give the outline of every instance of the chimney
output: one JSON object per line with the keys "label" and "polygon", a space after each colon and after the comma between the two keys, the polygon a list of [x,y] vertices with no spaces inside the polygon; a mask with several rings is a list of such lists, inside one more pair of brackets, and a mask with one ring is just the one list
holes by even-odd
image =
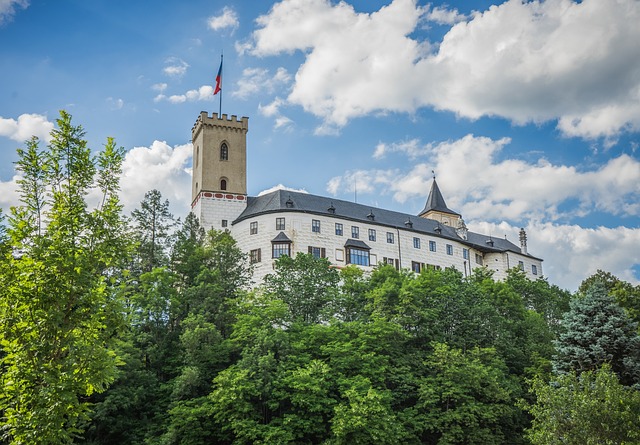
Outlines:
{"label": "chimney", "polygon": [[522,254],[527,255],[527,236],[525,231],[524,228],[521,228],[519,234],[520,245],[520,249]]}

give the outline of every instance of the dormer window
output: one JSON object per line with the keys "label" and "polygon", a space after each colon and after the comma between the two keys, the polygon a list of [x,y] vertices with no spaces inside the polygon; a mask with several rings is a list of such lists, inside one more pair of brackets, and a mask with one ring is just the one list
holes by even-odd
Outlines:
{"label": "dormer window", "polygon": [[335,210],[336,210],[334,206],[333,207],[333,203],[332,202],[329,208],[328,207],[328,212],[332,214],[335,214]]}
{"label": "dormer window", "polygon": [[221,147],[220,148],[220,160],[228,161],[228,153],[229,152],[228,147],[226,143],[222,143]]}
{"label": "dormer window", "polygon": [[373,213],[371,209],[368,215],[367,214],[367,219],[373,221],[375,219],[375,215]]}
{"label": "dormer window", "polygon": [[290,196],[289,195],[288,199],[285,204],[287,208],[293,208],[294,206],[294,202],[292,200]]}

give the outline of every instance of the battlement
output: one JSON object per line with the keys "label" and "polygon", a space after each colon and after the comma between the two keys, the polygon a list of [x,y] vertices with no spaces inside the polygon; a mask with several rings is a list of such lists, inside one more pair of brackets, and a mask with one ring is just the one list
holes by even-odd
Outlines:
{"label": "battlement", "polygon": [[227,114],[223,114],[220,118],[217,113],[213,113],[210,117],[207,111],[201,111],[201,112],[192,128],[192,138],[195,138],[197,134],[203,126],[219,127],[223,129],[248,132],[248,117],[243,117],[239,119],[236,115],[231,115],[229,118]]}

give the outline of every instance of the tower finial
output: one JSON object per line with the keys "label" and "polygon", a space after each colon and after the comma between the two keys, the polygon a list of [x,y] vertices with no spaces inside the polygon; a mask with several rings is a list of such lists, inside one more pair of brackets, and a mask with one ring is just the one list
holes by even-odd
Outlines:
{"label": "tower finial", "polygon": [[432,176],[434,180],[436,179],[436,175],[434,170],[432,170]]}

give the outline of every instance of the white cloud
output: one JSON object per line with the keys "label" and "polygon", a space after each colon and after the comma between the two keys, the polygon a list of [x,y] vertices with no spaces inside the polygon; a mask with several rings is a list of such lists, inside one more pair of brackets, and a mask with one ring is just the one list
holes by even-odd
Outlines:
{"label": "white cloud", "polygon": [[421,146],[419,139],[412,139],[405,141],[396,143],[388,144],[381,142],[377,145],[373,155],[373,159],[381,159],[385,157],[387,153],[396,152],[400,152],[404,153],[412,160],[429,152],[429,147]]}
{"label": "white cloud", "polygon": [[151,89],[156,91],[161,92],[165,91],[168,86],[167,83],[158,83],[151,86]]}
{"label": "white cloud", "polygon": [[190,162],[193,149],[191,143],[172,147],[162,141],[155,141],[148,147],[136,147],[127,152],[123,163],[121,181],[121,199],[127,213],[138,207],[146,192],[152,189],[156,189],[160,191],[163,197],[170,200],[172,211],[176,216],[185,216],[189,211],[189,205],[191,201],[191,179]]}
{"label": "white cloud", "polygon": [[204,85],[198,89],[190,90],[183,94],[173,95],[168,96],[164,94],[158,94],[154,99],[155,102],[166,101],[175,104],[187,102],[204,101],[212,101],[214,98],[213,94],[214,88],[210,85]]}
{"label": "white cloud", "polygon": [[557,120],[559,130],[568,136],[615,138],[619,132],[640,130],[640,44],[640,2],[633,0],[553,0],[530,2],[509,0],[454,25],[437,45],[410,37],[422,20],[456,21],[462,18],[453,11],[435,8],[428,13],[413,0],[395,0],[372,14],[357,13],[352,6],[342,2],[334,4],[328,0],[283,0],[273,6],[269,13],[257,19],[258,27],[247,50],[259,57],[301,51],[305,56],[287,100],[322,118],[324,122],[316,133],[332,132],[356,117],[382,111],[411,112],[422,106],[451,111],[462,117],[474,119],[484,116],[501,116],[517,124]]}
{"label": "white cloud", "polygon": [[[604,227],[588,228],[572,225],[533,222],[525,227],[528,238],[528,250],[530,254],[544,259],[543,266],[543,273],[551,283],[574,292],[583,280],[601,269],[612,273],[619,278],[632,283],[639,284],[638,278],[634,273],[633,267],[640,264],[640,229],[623,227],[608,228]],[[496,237],[505,235],[517,245],[519,227],[503,222],[499,224],[477,221],[472,221],[467,223],[471,230],[481,233],[490,233]]]}
{"label": "white cloud", "polygon": [[443,6],[437,6],[430,10],[429,10],[425,17],[426,20],[439,24],[444,25],[452,25],[456,23],[460,22],[466,19],[466,17],[458,12],[457,9],[449,9]]}
{"label": "white cloud", "polygon": [[216,31],[222,30],[226,28],[230,28],[232,32],[239,27],[239,22],[237,13],[231,8],[225,6],[223,9],[221,14],[217,16],[212,16],[207,20],[207,24],[210,29]]}
{"label": "white cloud", "polygon": [[11,21],[16,12],[17,8],[26,9],[30,4],[29,0],[0,0],[0,26]]}
{"label": "white cloud", "polygon": [[118,110],[123,108],[124,104],[124,103],[123,99],[119,98],[115,99],[112,97],[108,97],[106,100],[112,110]]}
{"label": "white cloud", "polygon": [[165,62],[166,65],[163,69],[164,74],[175,78],[179,78],[183,77],[186,73],[189,66],[185,61],[179,58],[175,57],[169,57]]}
{"label": "white cloud", "polygon": [[243,70],[242,77],[237,83],[237,89],[231,94],[235,97],[245,99],[257,93],[273,93],[275,89],[290,82],[291,78],[285,68],[280,67],[272,77],[268,69],[258,68],[247,68]]}
{"label": "white cloud", "polygon": [[37,114],[21,114],[17,120],[10,118],[4,118],[0,117],[0,135],[21,143],[29,139],[33,136],[36,136],[40,139],[47,142],[50,140],[50,132],[54,129],[54,124],[48,121],[46,116]]}
{"label": "white cloud", "polygon": [[[640,162],[626,154],[610,159],[606,164],[591,170],[580,170],[574,166],[554,165],[542,158],[533,163],[515,159],[497,160],[498,156],[503,147],[511,142],[508,138],[493,140],[489,138],[468,135],[458,140],[422,145],[416,141],[388,145],[395,148],[389,151],[401,151],[410,156],[425,155],[426,161],[415,164],[410,171],[385,170],[359,171],[358,191],[362,193],[392,193],[395,200],[401,203],[412,197],[426,197],[432,180],[432,171],[436,172],[440,187],[446,194],[449,207],[472,219],[520,221],[526,219],[545,221],[554,221],[575,216],[583,216],[594,211],[604,211],[614,215],[633,216],[640,215]],[[330,194],[353,192],[354,171],[347,171],[343,175],[331,179],[327,189]],[[373,154],[380,157],[387,152],[387,145],[380,143]]]}
{"label": "white cloud", "polygon": [[301,189],[291,188],[283,185],[283,184],[279,184],[277,185],[259,192],[257,196],[261,196],[278,190],[283,190],[296,192],[303,193],[308,193],[305,189]]}

